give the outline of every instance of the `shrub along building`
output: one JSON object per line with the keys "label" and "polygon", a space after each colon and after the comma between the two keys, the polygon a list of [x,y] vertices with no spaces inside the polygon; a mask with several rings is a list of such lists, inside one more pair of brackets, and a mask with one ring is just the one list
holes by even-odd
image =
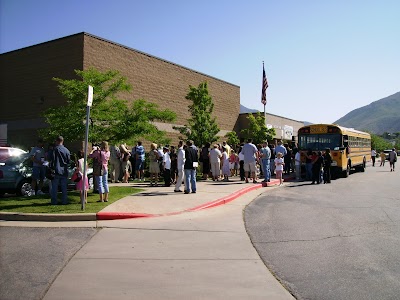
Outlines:
{"label": "shrub along building", "polygon": [[[165,131],[167,135],[175,144],[180,134],[172,127],[183,125],[190,116],[187,107],[192,103],[185,98],[189,90],[189,85],[197,86],[202,82],[207,81],[209,90],[214,102],[214,111],[220,131],[218,135],[222,138],[226,133],[235,129],[240,132],[242,126],[245,122],[240,121],[240,87],[230,83],[162,59],[98,37],[87,33],[80,33],[6,53],[0,55],[0,123],[7,124],[8,132],[8,143],[26,148],[35,144],[38,136],[37,130],[46,126],[42,114],[45,109],[64,105],[66,100],[59,93],[56,82],[51,78],[76,79],[74,69],[83,70],[94,68],[100,71],[117,70],[126,78],[133,88],[129,94],[120,95],[122,99],[130,100],[143,99],[149,102],[157,104],[161,109],[168,108],[176,112],[177,116],[174,124],[157,123],[158,128]],[[300,122],[294,121],[299,127],[304,125]],[[277,139],[282,137],[277,129]],[[281,122],[277,122],[276,126],[280,126]]]}

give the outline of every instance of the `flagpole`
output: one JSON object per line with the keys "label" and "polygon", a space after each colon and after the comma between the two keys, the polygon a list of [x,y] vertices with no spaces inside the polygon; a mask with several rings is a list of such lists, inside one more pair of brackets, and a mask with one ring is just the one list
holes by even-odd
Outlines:
{"label": "flagpole", "polygon": [[266,93],[265,95],[266,91],[265,83],[264,81],[266,77],[264,79],[265,74],[264,61],[262,61],[263,63],[263,76],[262,93],[262,101],[263,101],[265,96],[265,101],[263,103],[264,109],[264,115],[265,127],[267,127],[266,109]]}
{"label": "flagpole", "polygon": [[264,112],[265,126],[267,127],[266,113],[266,106],[264,103]]}

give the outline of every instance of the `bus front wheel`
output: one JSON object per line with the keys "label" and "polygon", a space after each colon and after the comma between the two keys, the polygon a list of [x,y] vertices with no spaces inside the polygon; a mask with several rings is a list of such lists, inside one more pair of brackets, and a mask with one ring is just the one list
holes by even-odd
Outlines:
{"label": "bus front wheel", "polygon": [[361,172],[365,172],[366,164],[366,162],[365,157],[363,161],[363,162],[360,168],[360,170]]}
{"label": "bus front wheel", "polygon": [[343,174],[345,178],[349,177],[350,173],[350,165],[348,164],[346,169],[343,173]]}

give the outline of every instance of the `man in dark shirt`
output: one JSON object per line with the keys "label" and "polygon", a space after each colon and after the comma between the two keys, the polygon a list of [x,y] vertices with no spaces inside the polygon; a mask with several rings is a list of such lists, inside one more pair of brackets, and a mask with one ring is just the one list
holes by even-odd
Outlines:
{"label": "man in dark shirt", "polygon": [[185,189],[184,193],[189,195],[190,191],[190,187],[192,192],[192,193],[196,193],[196,171],[198,164],[198,159],[197,148],[193,145],[193,141],[189,140],[186,144],[185,155],[184,174],[185,172]]}
{"label": "man in dark shirt", "polygon": [[56,147],[52,150],[52,154],[50,157],[50,165],[55,171],[55,176],[52,181],[52,185],[51,204],[53,205],[57,205],[57,201],[58,187],[60,184],[62,193],[62,204],[64,205],[68,204],[67,201],[67,189],[68,169],[68,165],[70,162],[70,152],[63,144],[64,140],[62,136],[59,136],[56,140]]}

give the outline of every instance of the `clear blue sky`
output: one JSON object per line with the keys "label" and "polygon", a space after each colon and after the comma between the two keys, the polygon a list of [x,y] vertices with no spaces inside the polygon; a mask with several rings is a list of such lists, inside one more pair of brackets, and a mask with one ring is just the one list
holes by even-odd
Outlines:
{"label": "clear blue sky", "polygon": [[298,120],[314,122],[333,122],[352,110],[400,91],[400,1],[396,0],[312,0],[296,1],[254,0],[246,1],[224,0],[130,0],[107,1],[103,0],[0,0],[0,53],[6,52],[84,31],[196,70],[240,86],[241,92],[241,104],[263,111],[261,100],[262,64],[264,60],[269,84],[267,92],[267,112]]}

